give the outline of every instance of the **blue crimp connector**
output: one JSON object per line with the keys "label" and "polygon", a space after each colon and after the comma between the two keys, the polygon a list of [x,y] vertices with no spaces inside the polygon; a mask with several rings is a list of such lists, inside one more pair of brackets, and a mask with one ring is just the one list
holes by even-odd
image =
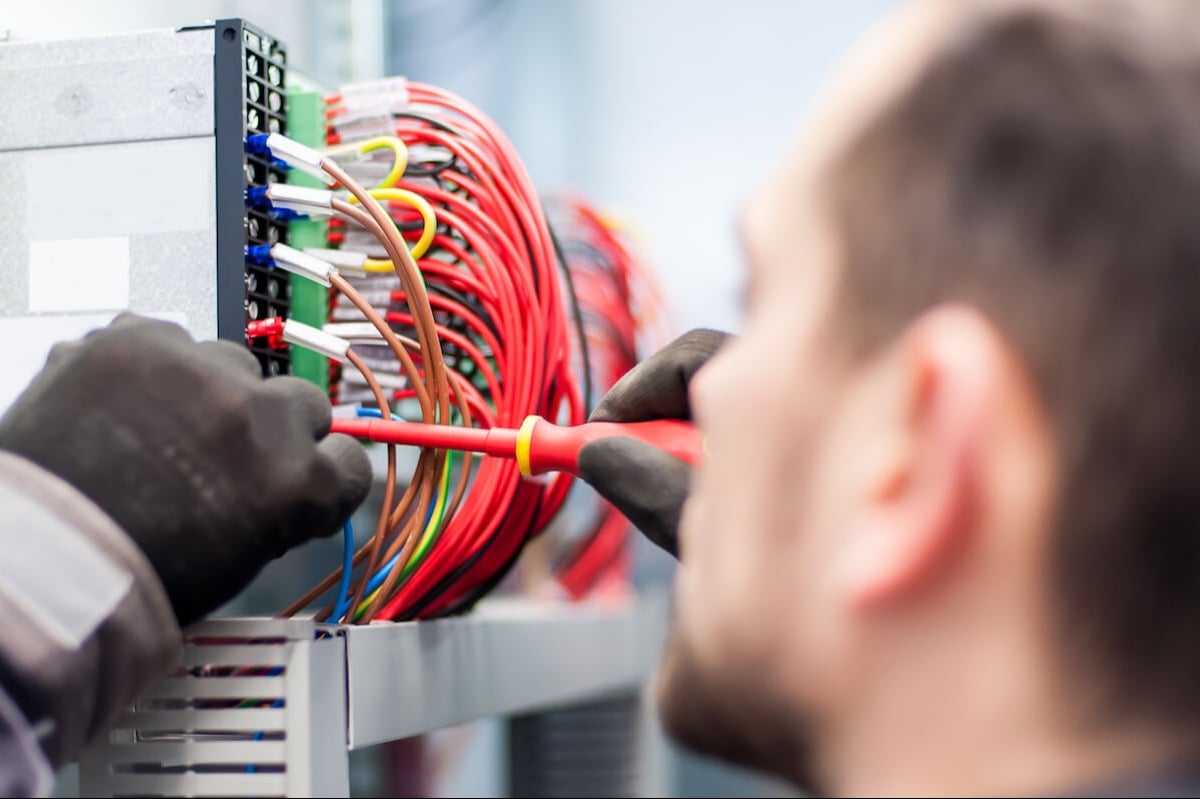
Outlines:
{"label": "blue crimp connector", "polygon": [[265,154],[269,153],[269,149],[267,145],[267,141],[269,134],[264,133],[260,133],[246,137],[245,142],[245,151],[258,154]]}
{"label": "blue crimp connector", "polygon": [[268,209],[274,218],[281,221],[289,221],[308,217],[304,214],[293,209],[274,206],[268,194],[269,186],[258,186],[245,189],[245,199],[248,206]]}
{"label": "blue crimp connector", "polygon": [[255,206],[271,206],[271,201],[267,194],[269,186],[256,186],[245,189],[245,197],[247,204]]}
{"label": "blue crimp connector", "polygon": [[245,137],[244,146],[245,151],[252,154],[265,156],[272,167],[284,170],[291,170],[293,166],[275,154],[268,145],[268,138],[270,134],[260,133]]}
{"label": "blue crimp connector", "polygon": [[271,245],[249,245],[245,246],[245,255],[248,260],[258,264],[269,265],[273,263],[273,259],[271,255]]}

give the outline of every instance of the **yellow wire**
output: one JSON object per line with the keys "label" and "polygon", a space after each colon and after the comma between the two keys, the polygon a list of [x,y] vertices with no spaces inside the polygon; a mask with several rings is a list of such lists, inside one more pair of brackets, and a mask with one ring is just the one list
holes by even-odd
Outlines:
{"label": "yellow wire", "polygon": [[356,619],[364,613],[367,608],[371,605],[382,589],[382,585],[374,591],[362,601],[355,614],[354,618]]}
{"label": "yellow wire", "polygon": [[[449,494],[449,471],[450,453],[447,451],[443,474],[440,484],[437,500],[429,521],[418,542],[418,546],[414,550],[414,554],[410,558],[415,557],[415,553],[420,552],[422,546],[425,542],[441,524]],[[382,585],[367,597],[363,599],[356,611],[354,618],[358,618],[372,603],[382,589]],[[397,564],[396,568],[406,568]]]}
{"label": "yellow wire", "polygon": [[407,147],[401,139],[391,136],[378,136],[357,143],[357,148],[361,154],[383,149],[391,149],[395,156],[391,170],[379,184],[377,188],[386,187],[393,187],[406,170],[408,158]]}
{"label": "yellow wire", "polygon": [[449,450],[446,455],[442,478],[440,482],[438,497],[426,528],[410,558],[410,563],[418,558],[427,546],[433,535],[442,524],[449,493],[450,473],[450,454]]}
{"label": "yellow wire", "polygon": [[363,264],[363,270],[368,273],[386,273],[390,274],[394,272],[394,267],[391,261],[386,259],[379,259],[367,258]]}
{"label": "yellow wire", "polygon": [[391,149],[394,155],[393,163],[388,173],[376,187],[393,187],[407,169],[408,153],[406,145],[401,139],[393,136],[377,136],[362,141],[340,146],[329,148],[326,153],[336,158],[341,154],[356,152],[360,154],[364,154],[382,149]]}
{"label": "yellow wire", "polygon": [[[423,221],[423,229],[422,234],[411,250],[411,254],[414,260],[421,258],[428,250],[436,233],[437,222],[434,210],[424,198],[411,191],[395,188],[375,188],[368,191],[371,196],[378,200],[397,201],[404,203],[418,211]],[[348,200],[352,203],[357,203],[357,198],[351,196]]]}

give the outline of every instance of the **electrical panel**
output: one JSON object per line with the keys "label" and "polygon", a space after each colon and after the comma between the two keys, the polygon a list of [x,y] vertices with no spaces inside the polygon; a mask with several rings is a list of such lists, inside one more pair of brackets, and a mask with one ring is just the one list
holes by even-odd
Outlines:
{"label": "electrical panel", "polygon": [[[244,342],[246,322],[293,313],[298,284],[286,272],[247,262],[246,246],[289,241],[289,223],[247,205],[246,190],[288,179],[282,165],[243,147],[247,134],[289,131],[289,81],[286,47],[268,33],[240,19],[222,19],[202,26],[58,41],[0,43],[0,168],[7,179],[0,199],[6,230],[0,245],[0,412],[11,402],[41,365],[54,342],[77,337],[125,309],[181,323],[196,337]],[[295,372],[291,350],[253,347],[266,375]],[[315,284],[298,289],[313,324],[324,322],[324,290]],[[325,364],[309,359],[304,375],[324,384]],[[306,129],[319,130],[319,121],[304,120]]]}
{"label": "electrical panel", "polygon": [[[330,390],[338,413],[362,416],[421,403],[404,394],[423,378],[406,374],[379,334],[406,334],[425,365],[438,352],[451,378],[442,378],[443,422],[495,426],[535,415],[583,420],[588,400],[628,365],[594,343],[595,376],[586,345],[585,317],[629,329],[629,340],[607,342],[624,359],[635,358],[637,325],[626,288],[630,258],[615,230],[582,203],[563,208],[561,248],[522,162],[497,125],[465,100],[436,87],[389,77],[327,92],[289,72],[286,47],[269,33],[237,18],[198,26],[74,40],[0,43],[0,170],[6,176],[0,249],[0,413],[39,370],[54,342],[79,337],[125,309],[178,322],[196,338],[248,343],[266,375],[295,374]],[[88,795],[335,795],[348,790],[346,751],[473,718],[549,706],[621,690],[633,697],[648,672],[661,635],[660,606],[567,607],[546,615],[536,602],[476,619],[371,625],[373,596],[391,620],[463,613],[498,584],[529,540],[551,524],[570,487],[569,480],[526,481],[513,468],[446,455],[402,470],[437,487],[419,494],[412,539],[387,560],[361,566],[362,603],[338,584],[334,612],[320,620],[241,620],[214,622],[188,641],[187,665],[141,702],[82,759],[82,787]],[[276,183],[323,188],[316,178],[290,169],[250,139],[275,132],[322,151],[316,158],[347,190],[386,217],[378,232],[347,226],[353,210],[343,202],[333,223],[264,207],[259,196]],[[627,524],[611,509],[600,514],[557,578],[569,596],[628,591]],[[265,336],[248,337],[247,326],[284,318],[337,329],[355,346],[364,383],[339,373],[335,357]],[[278,243],[358,262],[360,276],[326,286],[287,271],[261,252]],[[521,757],[532,757],[554,723],[527,719],[519,731]],[[378,401],[362,389],[373,369],[384,379],[390,397]],[[388,259],[388,235],[420,274],[401,279],[405,258]],[[613,301],[591,306],[576,294],[572,274],[598,298]],[[634,720],[634,700],[598,709]],[[476,702],[440,701],[465,685]],[[419,679],[396,682],[395,653],[404,653],[401,671]],[[390,483],[407,478],[390,465],[379,469]],[[537,770],[525,769],[520,784],[541,785]],[[457,656],[481,647],[493,655],[484,660]],[[348,524],[346,541],[351,575],[354,535]],[[365,323],[365,306],[376,306],[377,324]],[[613,746],[612,761],[627,759],[627,751]],[[458,542],[485,540],[470,552]]]}

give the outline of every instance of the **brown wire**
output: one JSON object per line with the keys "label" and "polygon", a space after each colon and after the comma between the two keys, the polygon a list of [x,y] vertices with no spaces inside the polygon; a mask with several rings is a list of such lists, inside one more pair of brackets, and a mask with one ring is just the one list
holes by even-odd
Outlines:
{"label": "brown wire", "polygon": [[[407,513],[415,497],[417,501],[415,517],[424,518],[439,475],[436,458],[431,460],[428,452],[422,452],[412,479],[396,509],[391,508],[390,499],[383,504],[375,536],[365,545],[368,550],[366,570],[355,586],[351,606],[356,609],[362,601],[367,583],[379,564],[387,561],[379,556],[395,525],[393,520]],[[414,387],[419,387],[418,394],[423,390],[415,365],[403,344],[375,308],[367,302],[351,284],[339,275],[335,274],[330,276],[332,285],[347,296],[379,331],[397,355]],[[422,409],[422,419],[432,424],[433,410],[427,394]],[[414,525],[409,521],[400,532],[400,539],[412,538]],[[390,408],[381,392],[375,399],[382,401],[381,412],[387,418]],[[360,370],[369,368],[363,363]],[[388,478],[394,480],[394,472]],[[370,380],[375,379],[372,373]]]}
{"label": "brown wire", "polygon": [[[362,207],[371,215],[385,234],[385,245],[391,257],[398,276],[405,287],[414,318],[421,316],[428,326],[429,340],[420,339],[423,345],[438,340],[426,289],[418,267],[391,218],[377,201],[332,160],[326,160],[324,167],[328,173],[349,190],[359,201]],[[432,368],[435,384],[448,389],[445,364],[440,346],[435,349],[431,348],[426,352],[427,362]],[[443,419],[448,418],[449,410],[448,393],[441,395]],[[342,211],[336,205],[349,205],[335,199],[335,209]]]}
{"label": "brown wire", "polygon": [[[352,348],[346,352],[347,358],[362,374],[381,408],[381,413],[387,418],[390,409],[386,402],[386,398],[374,374]],[[303,609],[329,588],[340,578],[342,569],[339,567],[336,571],[283,611],[281,616],[291,616]],[[384,509],[390,506],[394,492],[396,469],[396,450],[394,445],[387,445],[387,471],[383,502]],[[387,514],[382,512],[376,528],[384,526],[387,522]],[[356,565],[361,558],[357,552],[351,564]],[[320,622],[329,615],[323,612],[317,616]],[[359,552],[366,553],[365,547]],[[380,535],[377,528],[376,536]]]}
{"label": "brown wire", "polygon": [[[369,606],[363,618],[370,618],[381,609],[401,583],[402,564],[406,563],[411,554],[412,547],[419,541],[419,536],[413,536],[401,542],[400,538],[395,539],[390,547],[382,556],[381,561],[387,563],[399,551],[397,563],[398,567],[389,574],[376,597]],[[447,520],[451,518],[461,502],[470,481],[471,468],[469,459],[467,464],[460,473],[454,493],[447,505],[443,518]],[[454,391],[455,397],[465,425],[471,426],[473,420],[463,391]]]}
{"label": "brown wire", "polygon": [[[424,387],[415,374],[415,366],[410,372],[411,360],[382,317],[356,293],[347,295],[364,314],[383,335],[399,359],[404,363],[421,405],[423,422],[432,423],[438,418],[449,423],[449,385],[435,322],[422,277],[401,235],[390,218],[376,200],[334,163],[328,161],[325,169],[361,202],[360,208],[338,199],[332,202],[334,210],[352,219],[373,233],[384,246],[405,289],[426,368]],[[410,486],[419,485],[416,513],[404,524],[396,539],[404,552],[414,544],[445,463],[442,453],[435,453],[430,464],[428,452],[422,452]],[[356,585],[352,607],[358,607],[370,577],[381,561],[380,553],[388,531],[409,510],[406,503],[389,514],[389,523],[371,542],[367,569]],[[368,623],[389,596],[390,591],[381,590],[362,619]],[[421,403],[421,395],[431,387],[437,406],[437,418],[433,417],[428,401]],[[339,291],[350,285],[339,277]]]}
{"label": "brown wire", "polygon": [[[394,529],[410,507],[418,486],[429,484],[429,480],[411,479],[403,496],[394,509],[388,512],[395,483],[395,446],[388,446],[388,470],[384,497],[381,506],[385,512],[381,512],[379,524],[386,525],[384,531]],[[305,608],[328,590],[340,579],[342,569],[340,566],[280,614],[288,617]],[[349,350],[346,357],[362,374],[380,407],[383,418],[390,418],[390,413],[385,396],[373,372],[355,351]],[[370,542],[357,550],[352,559],[352,567],[357,567],[370,552]],[[325,621],[332,613],[336,601],[319,611],[315,618],[319,621]],[[399,334],[397,338],[408,348],[419,349],[419,344]],[[417,472],[428,473],[428,465],[423,465],[419,459]],[[391,550],[382,561],[391,560]],[[460,495],[465,487],[460,480]],[[452,507],[457,508],[457,500]],[[380,534],[377,528],[376,537]]]}
{"label": "brown wire", "polygon": [[[430,382],[442,419],[448,418],[448,385],[439,384],[432,369],[427,366],[424,383],[418,376],[411,359],[382,316],[343,278],[334,275],[330,281],[348,297],[380,332],[403,365],[417,395],[424,423],[433,423],[435,419],[429,394]],[[388,230],[381,227],[374,218],[362,209],[340,200],[333,200],[334,209],[357,222],[374,234],[383,244],[395,267],[403,285],[424,284],[410,256],[406,265],[401,254],[409,255],[402,239],[388,218]],[[422,453],[410,484],[418,489],[417,516],[423,519],[440,475],[439,460],[429,461],[426,453]],[[387,562],[379,556],[395,524],[391,524],[371,541],[365,576],[356,583],[352,606],[356,608],[362,599],[370,576],[381,562]],[[419,343],[433,342],[427,350],[442,353],[432,313],[426,296],[424,309],[411,305]],[[399,538],[406,542],[415,535],[416,525],[410,522],[399,531]],[[404,502],[389,517],[396,520],[408,512],[409,504]],[[379,205],[370,195],[366,195],[368,208]],[[368,614],[363,617],[365,622],[371,620]]]}
{"label": "brown wire", "polygon": [[[423,278],[402,237],[386,210],[335,163],[326,161],[325,170],[352,193],[362,205],[356,206],[336,198],[331,207],[338,213],[354,221],[374,235],[384,247],[405,290],[417,335],[417,341],[398,336],[378,311],[349,283],[336,272],[330,276],[333,287],[344,294],[379,332],[400,363],[416,395],[424,423],[449,422],[451,388],[441,346]],[[399,553],[398,566],[406,562],[418,540],[443,471],[448,466],[444,451],[422,450],[411,480],[393,508],[396,474],[395,447],[389,446],[385,493],[375,534],[352,558],[353,568],[366,561],[367,566],[356,582],[350,608],[359,608],[367,585],[379,564]],[[364,376],[385,419],[390,417],[390,406],[374,374],[357,353],[350,351],[347,358]],[[403,568],[393,570],[360,619],[368,623],[392,596]],[[289,616],[310,604],[340,579],[340,567],[283,612]],[[449,519],[458,508],[470,480],[470,462],[462,471],[444,518]],[[408,352],[409,347],[420,353],[426,368],[422,380]],[[454,392],[466,425],[472,422],[462,391]],[[328,618],[333,605],[321,610],[318,618]]]}
{"label": "brown wire", "polygon": [[[375,535],[361,550],[368,559],[367,575],[373,574],[379,560],[379,553],[398,519],[408,512],[415,498],[419,496],[417,517],[423,519],[433,493],[433,489],[440,477],[437,458],[423,452],[407,488],[396,508],[391,508],[395,479],[395,451],[389,446],[389,462],[385,497]],[[424,421],[433,422],[433,407],[426,387],[422,382],[404,343],[370,303],[347,281],[336,272],[330,275],[331,284],[345,295],[370,321],[396,355],[417,393]],[[341,572],[340,567],[285,610],[284,615],[293,615],[338,581]],[[373,392],[385,418],[390,418],[390,408],[385,397],[372,372],[355,352],[351,361],[363,374]],[[358,607],[370,576],[358,581],[351,607]],[[366,217],[360,220],[371,232],[379,233],[373,219]],[[411,539],[413,532],[411,523],[402,531],[401,540]],[[353,216],[361,215],[360,209],[347,205]],[[356,567],[363,559],[357,552],[352,562]]]}
{"label": "brown wire", "polygon": [[[330,276],[331,285],[346,296],[377,330],[400,362],[409,380],[413,384],[422,413],[423,420],[431,423],[433,419],[433,407],[426,383],[421,380],[414,364],[405,347],[391,327],[371,304],[339,273],[333,272]],[[377,233],[377,227],[369,217],[355,220],[360,221],[370,230]],[[353,206],[335,201],[335,205],[340,203],[355,216],[363,216],[361,210]],[[428,335],[429,331],[418,328],[418,335]],[[436,341],[436,330],[433,329],[434,341]],[[414,312],[413,319],[418,316]]]}

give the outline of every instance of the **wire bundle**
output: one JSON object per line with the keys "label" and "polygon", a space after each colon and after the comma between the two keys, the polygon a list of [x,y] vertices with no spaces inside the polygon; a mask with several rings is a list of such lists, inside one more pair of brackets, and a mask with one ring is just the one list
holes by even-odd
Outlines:
{"label": "wire bundle", "polygon": [[[348,362],[332,389],[339,404],[366,403],[365,412],[389,418],[393,412],[429,423],[516,427],[530,414],[574,425],[584,420],[584,400],[572,366],[571,317],[564,302],[555,245],[532,183],[511,144],[489,118],[460,98],[435,87],[392,79],[345,89],[328,100],[329,173],[351,196],[335,202],[329,244],[342,250],[333,262],[360,266],[363,277],[332,276],[330,331],[352,341]],[[374,535],[340,568],[284,612],[295,613],[338,584],[339,593],[317,618],[359,622],[439,616],[467,609],[503,577],[527,540],[543,529],[565,501],[572,478],[522,479],[513,461],[423,449],[405,491],[396,492],[396,448],[388,446],[383,508]]]}
{"label": "wire bundle", "polygon": [[[587,364],[577,357],[576,370],[591,369],[590,384],[603,393],[639,361],[639,353],[652,351],[666,342],[669,326],[662,296],[653,274],[630,244],[628,235],[615,223],[579,197],[560,197],[550,203],[551,215],[581,314],[583,340],[573,349],[577,353],[588,352]],[[607,502],[598,500],[591,527],[572,547],[557,569],[557,579],[570,596],[578,599],[610,581],[619,585],[628,583],[631,563],[626,543],[630,525],[623,515]]]}

